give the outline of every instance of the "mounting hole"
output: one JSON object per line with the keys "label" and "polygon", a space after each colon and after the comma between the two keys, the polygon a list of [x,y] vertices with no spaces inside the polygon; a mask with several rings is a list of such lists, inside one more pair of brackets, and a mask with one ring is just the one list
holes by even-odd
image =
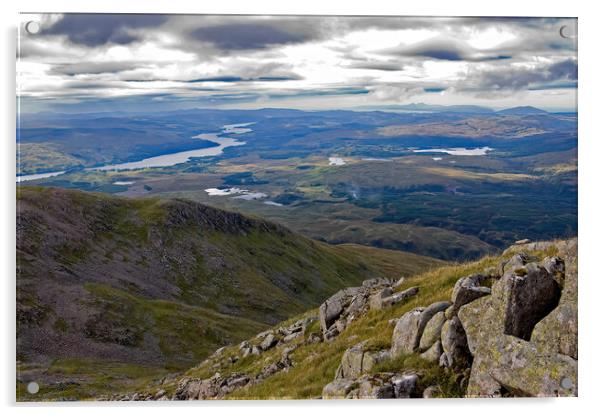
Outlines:
{"label": "mounting hole", "polygon": [[27,385],[27,389],[28,393],[33,394],[39,393],[38,392],[40,388],[38,383],[36,382],[31,382]]}
{"label": "mounting hole", "polygon": [[561,387],[565,389],[569,389],[573,387],[573,383],[571,379],[566,377],[562,379],[560,383]]}
{"label": "mounting hole", "polygon": [[26,24],[25,28],[28,33],[34,35],[40,32],[40,26],[38,22],[34,21],[31,21]]}

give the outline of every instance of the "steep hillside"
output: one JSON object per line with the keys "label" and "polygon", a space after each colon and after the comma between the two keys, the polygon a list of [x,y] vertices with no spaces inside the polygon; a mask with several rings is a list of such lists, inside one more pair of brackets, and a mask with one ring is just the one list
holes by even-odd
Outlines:
{"label": "steep hillside", "polygon": [[217,399],[397,398],[444,397],[577,396],[577,240],[530,243],[526,241],[511,247],[498,257],[488,257],[476,262],[444,267],[392,283],[382,279],[367,280],[360,286],[341,290],[316,309],[294,318],[237,345],[219,349],[210,357],[183,375],[156,380],[132,394],[107,396],[108,399],[158,400]]}
{"label": "steep hillside", "polygon": [[51,188],[21,187],[17,195],[17,346],[19,381],[35,380],[43,384],[43,390],[61,391],[54,397],[92,397],[103,391],[119,389],[122,381],[130,388],[147,377],[187,367],[201,360],[218,347],[237,342],[289,317],[316,306],[327,297],[343,287],[360,284],[366,278],[385,277],[394,278],[441,265],[441,261],[395,251],[364,252],[363,248],[327,245],[298,235],[279,225],[183,200],[129,199]]}

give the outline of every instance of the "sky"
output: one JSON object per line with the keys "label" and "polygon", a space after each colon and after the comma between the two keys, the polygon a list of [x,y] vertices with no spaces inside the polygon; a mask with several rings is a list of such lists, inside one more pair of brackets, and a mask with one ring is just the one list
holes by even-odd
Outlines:
{"label": "sky", "polygon": [[[438,105],[481,105],[496,109],[527,105],[549,110],[576,111],[577,71],[576,18],[482,18],[285,16],[85,14],[21,14],[17,56],[17,91],[22,112],[53,111],[77,112],[98,111],[151,111],[187,108],[294,108],[310,110],[331,109],[379,109],[414,103]],[[40,32],[31,35],[24,28],[29,21],[39,22]]]}

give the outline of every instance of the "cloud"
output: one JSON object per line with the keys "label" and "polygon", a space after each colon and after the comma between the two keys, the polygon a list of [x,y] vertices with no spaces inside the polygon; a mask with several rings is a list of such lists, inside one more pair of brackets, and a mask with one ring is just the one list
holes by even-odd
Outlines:
{"label": "cloud", "polygon": [[50,27],[41,31],[41,35],[66,35],[71,42],[91,47],[104,45],[108,43],[126,45],[138,40],[140,38],[130,29],[135,29],[159,26],[169,18],[165,15],[156,15],[146,14],[142,15],[128,14],[65,14],[63,17]]}
{"label": "cloud", "polygon": [[251,23],[242,23],[238,24],[225,24],[198,28],[189,34],[197,40],[210,42],[218,48],[224,50],[239,50],[262,49],[269,46],[304,42],[310,37],[302,34],[291,33],[276,27],[267,24]]}
{"label": "cloud", "polygon": [[109,73],[117,73],[133,69],[140,65],[139,63],[130,61],[124,61],[122,62],[82,62],[56,65],[48,72],[51,74],[72,76],[76,75],[89,74],[93,75]]}
{"label": "cloud", "polygon": [[527,67],[505,66],[469,75],[466,80],[467,89],[481,91],[485,93],[494,93],[498,91],[515,91],[532,88],[542,90],[542,85],[546,85],[552,89],[556,89],[552,85],[566,81],[575,81],[577,78],[577,64],[575,60],[571,59],[550,64]]}
{"label": "cloud", "polygon": [[437,60],[450,61],[471,61],[475,62],[511,59],[513,57],[508,54],[499,54],[486,51],[481,51],[471,47],[467,43],[454,39],[446,38],[438,36],[412,45],[402,45],[392,48],[382,50],[378,52],[387,55],[392,55],[406,57],[417,57]]}

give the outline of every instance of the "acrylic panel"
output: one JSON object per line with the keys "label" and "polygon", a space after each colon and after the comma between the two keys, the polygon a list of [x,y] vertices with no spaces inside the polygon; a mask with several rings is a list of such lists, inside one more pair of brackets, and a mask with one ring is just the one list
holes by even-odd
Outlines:
{"label": "acrylic panel", "polygon": [[239,15],[62,14],[20,14],[17,59],[17,298],[17,401],[268,399],[365,399],[577,396],[577,18]]}

